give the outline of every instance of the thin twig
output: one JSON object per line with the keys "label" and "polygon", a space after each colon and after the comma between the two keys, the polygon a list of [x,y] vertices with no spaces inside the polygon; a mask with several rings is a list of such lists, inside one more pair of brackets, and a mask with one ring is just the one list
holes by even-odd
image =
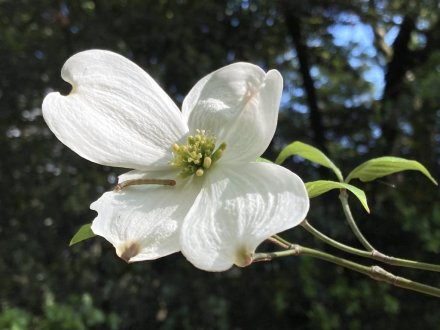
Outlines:
{"label": "thin twig", "polygon": [[366,275],[375,280],[385,282],[395,286],[414,291],[440,298],[440,288],[434,287],[410,280],[409,279],[397,276],[389,272],[378,266],[372,266],[370,267],[347,260],[321,251],[301,246],[297,244],[293,244],[290,249],[282,251],[269,253],[256,253],[253,258],[253,262],[268,261],[278,257],[295,256],[309,256],[323,260]]}
{"label": "thin twig", "polygon": [[315,228],[305,219],[301,224],[303,228],[316,237],[326,243],[338,249],[348,253],[367,258],[379,261],[390,265],[399,266],[409,268],[432,271],[436,272],[440,272],[440,265],[415,261],[407,259],[397,258],[390,256],[384,254],[376,250],[370,251],[366,251],[354,248],[350,246],[341,243],[325,235]]}

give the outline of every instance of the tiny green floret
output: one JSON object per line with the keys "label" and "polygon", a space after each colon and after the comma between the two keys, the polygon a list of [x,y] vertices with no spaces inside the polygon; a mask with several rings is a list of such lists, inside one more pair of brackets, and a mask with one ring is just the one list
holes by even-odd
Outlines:
{"label": "tiny green floret", "polygon": [[206,134],[205,130],[201,130],[197,129],[195,135],[188,136],[186,144],[182,144],[180,145],[176,143],[172,146],[172,151],[174,155],[174,159],[171,163],[171,165],[181,168],[180,176],[185,178],[191,175],[195,175],[199,177],[203,176],[213,163],[220,159],[226,147],[226,143],[221,143],[219,147],[215,149],[216,138]]}

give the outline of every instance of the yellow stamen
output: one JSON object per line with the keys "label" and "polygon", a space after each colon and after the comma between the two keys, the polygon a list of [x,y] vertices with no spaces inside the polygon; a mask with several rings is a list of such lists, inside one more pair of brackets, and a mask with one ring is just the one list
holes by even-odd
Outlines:
{"label": "yellow stamen", "polygon": [[207,169],[211,166],[212,162],[212,159],[209,157],[205,157],[203,161],[203,166],[206,170]]}
{"label": "yellow stamen", "polygon": [[180,148],[178,144],[174,143],[172,147],[174,152],[179,152]]}
{"label": "yellow stamen", "polygon": [[178,145],[173,143],[172,150],[174,155],[174,159],[171,164],[181,169],[180,176],[184,178],[190,176],[190,175],[203,176],[206,170],[210,168],[214,162],[220,159],[226,147],[225,143],[220,144],[217,149],[215,149],[216,145],[215,137],[206,134],[205,130],[196,130],[196,134],[188,136],[186,144]]}

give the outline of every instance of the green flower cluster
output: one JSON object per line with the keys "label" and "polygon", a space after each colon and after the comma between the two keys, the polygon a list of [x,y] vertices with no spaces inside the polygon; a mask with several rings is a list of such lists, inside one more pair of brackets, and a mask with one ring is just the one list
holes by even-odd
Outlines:
{"label": "green flower cluster", "polygon": [[215,136],[210,136],[206,134],[205,130],[201,130],[197,129],[195,135],[188,136],[186,144],[180,144],[182,145],[175,144],[171,147],[174,155],[174,160],[170,163],[177,167],[181,168],[180,177],[185,178],[191,175],[203,176],[206,170],[210,168],[214,162],[220,159],[226,147],[226,143],[222,143],[214,152],[216,140]]}

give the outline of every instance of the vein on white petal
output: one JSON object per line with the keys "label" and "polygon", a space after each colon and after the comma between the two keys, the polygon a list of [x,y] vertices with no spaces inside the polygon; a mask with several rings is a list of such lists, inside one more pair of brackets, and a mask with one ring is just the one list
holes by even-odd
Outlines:
{"label": "vein on white petal", "polygon": [[182,111],[187,121],[191,132],[197,129],[205,129],[211,134],[216,136],[218,143],[226,142],[228,147],[224,154],[222,162],[228,162],[253,161],[264,152],[273,137],[275,131],[283,85],[281,76],[278,71],[272,70],[267,73],[257,66],[247,63],[235,63],[218,70],[201,79],[193,88],[183,102]]}
{"label": "vein on white petal", "polygon": [[305,217],[309,207],[309,201],[304,184],[300,178],[288,170],[277,165],[265,163],[250,163],[233,166],[227,165],[219,166],[208,175],[202,190],[184,221],[180,238],[182,252],[190,262],[199,268],[210,271],[223,271],[234,265],[245,266],[251,262],[254,251],[261,242],[273,235],[298,225]]}
{"label": "vein on white petal", "polygon": [[43,115],[46,122],[55,135],[66,145],[81,156],[99,164],[143,170],[164,169],[168,168],[171,155],[171,145],[184,138],[188,130],[187,126],[179,110],[169,97],[149,75],[138,66],[122,56],[108,51],[98,50],[89,50],[77,54],[68,59],[62,69],[62,78],[73,85],[71,94],[64,96],[56,92],[48,94],[43,102]]}

